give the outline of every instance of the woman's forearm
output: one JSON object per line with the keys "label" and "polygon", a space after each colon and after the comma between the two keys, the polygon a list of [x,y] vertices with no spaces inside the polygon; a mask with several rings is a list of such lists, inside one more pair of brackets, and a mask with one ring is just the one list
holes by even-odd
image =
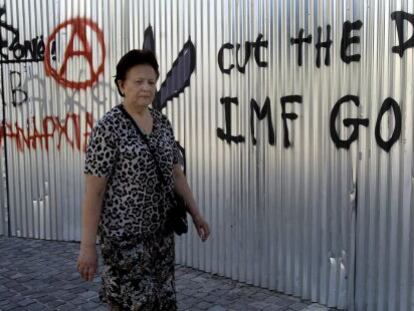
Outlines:
{"label": "woman's forearm", "polygon": [[90,194],[85,196],[83,204],[82,221],[82,235],[81,244],[84,246],[90,246],[96,244],[96,239],[98,224],[99,224],[102,207],[103,198],[103,194]]}
{"label": "woman's forearm", "polygon": [[103,202],[106,188],[106,178],[99,177],[87,175],[85,177],[85,194],[83,202],[82,217],[82,237],[81,242],[82,246],[91,246],[96,244],[96,240],[97,230],[100,219],[102,207]]}
{"label": "woman's forearm", "polygon": [[174,183],[175,191],[177,191],[183,198],[187,205],[188,209],[188,211],[193,218],[201,216],[199,211],[190,187],[185,176],[182,172],[175,171],[174,178]]}

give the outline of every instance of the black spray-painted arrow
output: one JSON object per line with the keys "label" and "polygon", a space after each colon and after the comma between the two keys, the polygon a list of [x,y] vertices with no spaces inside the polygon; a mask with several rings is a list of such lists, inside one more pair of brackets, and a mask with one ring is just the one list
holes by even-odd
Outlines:
{"label": "black spray-painted arrow", "polygon": [[[190,85],[190,78],[195,69],[196,59],[196,51],[190,37],[189,38],[179,53],[165,79],[162,83],[155,97],[153,104],[154,109],[161,110],[166,107],[168,101],[175,97],[178,97],[184,90],[184,89]],[[155,40],[152,27],[148,26],[144,33],[143,49],[147,49],[153,51],[155,54]],[[186,169],[185,158],[185,149],[177,142],[181,152],[181,163],[184,168],[184,173]]]}

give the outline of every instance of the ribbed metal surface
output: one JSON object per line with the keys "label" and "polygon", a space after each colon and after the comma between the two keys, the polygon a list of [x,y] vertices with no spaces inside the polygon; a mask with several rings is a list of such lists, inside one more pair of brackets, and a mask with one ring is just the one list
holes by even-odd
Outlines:
{"label": "ribbed metal surface", "polygon": [[[177,262],[322,303],[329,306],[361,311],[414,310],[413,295],[414,208],[413,195],[413,87],[410,82],[413,75],[413,48],[406,49],[401,57],[391,49],[400,43],[392,13],[398,11],[414,14],[413,1],[329,1],[214,0],[136,1],[24,1],[8,0],[3,3],[7,13],[1,16],[3,41],[6,23],[19,30],[19,43],[44,35],[45,44],[56,28],[56,48],[50,57],[52,69],[62,67],[73,30],[73,24],[57,27],[69,19],[81,17],[75,24],[87,29],[85,37],[79,32],[74,44],[75,49],[86,50],[81,38],[86,38],[93,55],[92,67],[97,72],[104,55],[103,72],[88,86],[73,85],[46,74],[45,61],[2,63],[7,128],[6,133],[17,133],[16,123],[26,134],[27,120],[33,120],[41,133],[54,131],[53,138],[38,138],[35,146],[22,140],[23,134],[7,136],[7,150],[11,235],[48,239],[80,240],[80,205],[82,194],[83,147],[91,127],[89,112],[95,121],[119,101],[112,80],[116,62],[128,49],[145,47],[155,49],[161,66],[158,107],[170,117],[177,139],[185,149],[187,175],[201,208],[212,228],[212,239],[203,245],[197,238],[194,230],[177,240]],[[341,122],[347,118],[369,119],[369,127],[359,126],[359,138],[347,149],[337,148],[330,134],[330,119],[336,103],[346,95],[358,96],[360,107],[348,100],[340,107],[335,126],[342,141],[352,134],[353,124],[348,128]],[[380,120],[379,115],[382,104],[389,97],[396,101],[402,112],[402,132],[389,152],[380,147],[375,136],[376,122],[383,140],[388,140],[395,130],[395,115],[389,110]],[[345,63],[341,56],[345,21],[353,23],[359,20],[363,25],[354,24],[349,36],[360,36],[360,42],[349,46],[345,53],[362,55],[358,62]],[[85,81],[91,74],[86,57],[72,58],[66,73],[69,80]],[[330,65],[325,65],[326,48],[321,48],[321,65],[317,67],[318,26],[322,31],[321,42],[328,40],[328,24],[331,28]],[[303,44],[302,66],[298,65],[298,45],[292,44],[290,39],[298,37],[302,27],[304,39],[312,34],[311,42]],[[243,135],[245,142],[228,142],[220,138],[230,130],[232,136]],[[404,21],[404,41],[412,36],[411,23]],[[223,69],[235,64],[228,75],[220,70],[220,50],[223,55]],[[285,148],[285,120],[291,146]],[[103,45],[96,31],[90,22],[103,32]],[[253,107],[255,103],[263,117],[260,122]],[[274,130],[274,144],[269,129],[269,116]],[[237,98],[238,103],[225,104],[226,98]],[[2,49],[14,60],[13,50]],[[9,28],[7,40],[10,45],[13,37]],[[289,113],[297,113],[297,119],[291,121]],[[281,103],[289,95],[294,102]],[[4,206],[0,211],[4,219],[6,213]],[[79,127],[79,145],[75,138]],[[6,226],[0,223],[0,235]]]}
{"label": "ribbed metal surface", "polygon": [[[2,40],[8,44],[2,51],[5,55],[2,59],[6,112],[6,126],[9,187],[11,234],[18,236],[64,240],[80,240],[80,204],[82,193],[82,169],[84,156],[82,151],[92,124],[88,121],[87,113],[93,114],[95,119],[111,107],[116,96],[111,84],[111,72],[116,60],[126,49],[121,40],[112,36],[115,32],[120,33],[121,19],[109,19],[108,12],[114,12],[109,3],[103,4],[95,2],[71,1],[4,1],[2,19]],[[85,89],[83,84],[70,83],[92,80],[87,57],[73,57],[70,47],[74,50],[90,51],[92,68],[97,72],[104,55],[103,48],[105,48],[104,73],[89,87]],[[99,34],[90,25],[90,21],[96,23],[105,35],[103,45],[99,43]],[[52,48],[50,58],[44,51],[48,41],[55,41],[56,47]],[[66,57],[68,60],[66,70],[62,70]],[[47,58],[50,65],[51,70],[46,69]],[[71,20],[78,17],[85,19]],[[69,20],[67,25],[62,23]]]}
{"label": "ribbed metal surface", "polygon": [[[0,170],[1,174],[0,183],[0,236],[3,235],[8,235],[8,218],[7,209],[8,211],[7,202],[7,195],[6,172],[6,166],[4,154],[4,146],[0,146],[0,150],[2,153],[0,157]],[[0,109],[0,120],[4,120],[3,113],[2,109],[1,111]]]}

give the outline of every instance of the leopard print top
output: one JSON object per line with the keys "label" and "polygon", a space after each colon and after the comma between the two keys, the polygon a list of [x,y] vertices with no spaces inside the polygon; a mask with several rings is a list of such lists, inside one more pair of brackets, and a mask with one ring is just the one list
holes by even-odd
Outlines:
{"label": "leopard print top", "polygon": [[106,237],[125,239],[129,237],[146,236],[160,231],[165,223],[167,210],[169,206],[166,194],[173,189],[173,167],[179,160],[179,149],[175,142],[172,128],[167,118],[158,111],[150,109],[153,119],[153,130],[147,137],[155,155],[166,184],[158,179],[154,158],[147,145],[140,136],[131,119],[119,104],[106,113],[97,123],[92,132],[86,153],[84,173],[100,177],[108,178],[98,231]]}

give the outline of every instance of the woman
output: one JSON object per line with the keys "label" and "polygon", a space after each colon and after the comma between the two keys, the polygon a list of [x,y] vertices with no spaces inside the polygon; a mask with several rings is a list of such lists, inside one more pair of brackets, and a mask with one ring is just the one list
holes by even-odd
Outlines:
{"label": "woman", "polygon": [[[83,202],[82,238],[78,263],[78,270],[84,279],[91,281],[97,270],[96,236],[99,233],[104,266],[102,270],[102,287],[100,293],[101,300],[109,304],[111,310],[176,310],[176,303],[174,279],[174,233],[166,229],[167,212],[171,206],[168,193],[175,190],[183,197],[201,240],[205,241],[209,235],[209,227],[199,211],[179,163],[179,153],[169,121],[159,112],[148,107],[154,100],[159,73],[157,60],[152,52],[144,50],[132,50],[123,56],[117,65],[115,82],[119,92],[124,99],[123,103],[108,111],[94,128],[87,150],[85,164],[85,196]],[[140,136],[137,126],[146,137]]]}

